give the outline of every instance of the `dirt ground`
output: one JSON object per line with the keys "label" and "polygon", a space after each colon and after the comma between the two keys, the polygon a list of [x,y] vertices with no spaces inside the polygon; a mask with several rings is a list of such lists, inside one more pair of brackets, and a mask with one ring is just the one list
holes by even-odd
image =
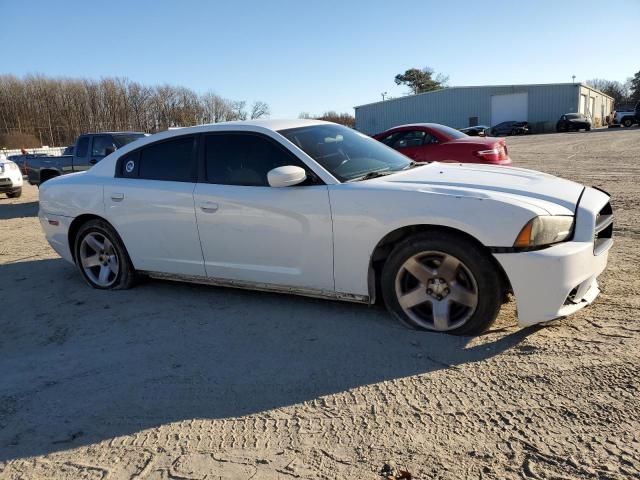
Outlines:
{"label": "dirt ground", "polygon": [[463,338],[405,330],[380,309],[345,303],[158,281],[149,282],[129,291],[105,292],[89,289],[72,266],[59,259],[46,244],[37,219],[37,189],[28,186],[19,200],[0,199],[0,479],[202,479],[377,478],[382,465],[389,461],[411,472],[415,479],[595,478],[620,479],[640,478],[640,226],[640,128],[511,138],[507,141],[515,165],[538,169],[603,188],[613,194],[616,238],[608,269],[601,277],[602,294],[592,307],[542,328],[516,328],[513,303],[506,305],[492,331],[478,338]]}

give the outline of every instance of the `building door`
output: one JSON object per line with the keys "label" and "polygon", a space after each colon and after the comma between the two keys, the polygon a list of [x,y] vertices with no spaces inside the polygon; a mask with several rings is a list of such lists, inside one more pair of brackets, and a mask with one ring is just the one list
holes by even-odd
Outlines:
{"label": "building door", "polygon": [[493,95],[491,98],[491,125],[496,125],[505,121],[528,121],[528,92],[519,93],[500,95]]}

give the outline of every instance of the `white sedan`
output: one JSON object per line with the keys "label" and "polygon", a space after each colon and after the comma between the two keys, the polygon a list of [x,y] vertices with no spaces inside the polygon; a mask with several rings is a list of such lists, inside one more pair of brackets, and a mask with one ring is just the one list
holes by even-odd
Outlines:
{"label": "white sedan", "polygon": [[88,171],[57,178],[41,185],[39,217],[49,243],[62,257],[75,264],[88,285],[101,289],[131,288],[137,274],[226,286],[291,293],[365,303],[384,302],[392,314],[409,327],[460,334],[478,334],[492,324],[509,292],[516,296],[519,324],[525,326],[565,316],[591,303],[599,292],[596,277],[605,269],[611,244],[613,218],[608,193],[542,173],[516,168],[446,163],[417,164],[381,143],[348,128],[325,122],[304,120],[282,121],[276,120],[205,125],[165,132],[141,139],[114,152]]}

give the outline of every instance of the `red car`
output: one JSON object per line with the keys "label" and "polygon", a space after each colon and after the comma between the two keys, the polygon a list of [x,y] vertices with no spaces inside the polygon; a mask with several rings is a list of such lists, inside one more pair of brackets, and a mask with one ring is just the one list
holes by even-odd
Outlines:
{"label": "red car", "polygon": [[472,137],[452,128],[443,125],[432,123],[422,123],[399,126],[373,136],[376,139],[397,150],[417,162],[430,162],[434,161],[443,162],[479,163],[501,165],[511,165],[511,161],[504,138],[482,137]]}

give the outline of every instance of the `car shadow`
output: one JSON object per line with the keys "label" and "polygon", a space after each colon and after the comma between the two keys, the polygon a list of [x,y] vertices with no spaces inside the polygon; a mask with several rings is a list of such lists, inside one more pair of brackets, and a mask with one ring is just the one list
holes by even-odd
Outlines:
{"label": "car shadow", "polygon": [[174,422],[192,419],[230,419],[310,401],[361,386],[417,375],[427,375],[462,364],[484,361],[513,347],[536,330],[507,329],[476,339],[412,331],[401,326],[380,308],[276,294],[252,292],[162,281],[148,281],[128,291],[98,291],[85,286],[74,267],[57,258],[0,265],[0,296],[4,302],[0,325],[0,462],[74,448]]}
{"label": "car shadow", "polygon": [[23,203],[8,203],[2,200],[9,200],[7,199],[0,199],[0,220],[5,220],[26,217],[34,217],[38,215],[38,201]]}

